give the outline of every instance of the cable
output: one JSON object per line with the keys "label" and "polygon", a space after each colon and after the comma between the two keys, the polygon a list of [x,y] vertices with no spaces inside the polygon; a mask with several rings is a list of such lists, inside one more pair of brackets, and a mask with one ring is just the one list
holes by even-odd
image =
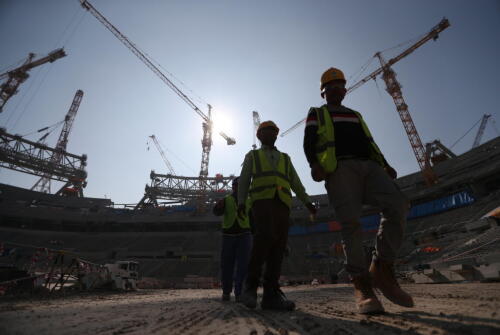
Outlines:
{"label": "cable", "polygon": [[493,118],[492,116],[491,118],[490,121],[491,119],[490,123],[495,131],[498,137],[499,135],[500,137],[500,133],[497,127],[496,128],[496,123],[494,119]]}
{"label": "cable", "polygon": [[482,118],[478,120],[469,130],[456,141],[455,142],[454,144],[450,146],[450,150],[451,149],[462,139],[479,123],[482,119]]}
{"label": "cable", "polygon": [[71,25],[75,22],[76,22],[75,18],[77,14],[81,13],[80,8],[77,7],[74,13],[70,19],[68,24],[67,24],[62,33],[57,41],[54,45],[54,49],[61,44],[61,41]]}
{"label": "cable", "polygon": [[35,80],[38,76],[41,70],[41,68],[37,68],[27,89],[22,91],[23,92],[19,100],[15,106],[4,124],[4,125],[6,129],[8,125],[13,115],[14,115],[18,108],[21,104],[26,96],[33,86],[36,80]]}
{"label": "cable", "polygon": [[[360,70],[349,77],[348,76],[348,81],[355,82],[357,82],[358,79],[361,75],[366,69],[373,61],[375,57],[373,56],[371,57],[370,57],[364,65],[360,67]],[[357,76],[353,79],[351,79],[355,76]]]}
{"label": "cable", "polygon": [[384,52],[398,48],[404,45],[412,43],[417,40],[422,39],[426,34],[422,34],[414,38],[401,43],[393,47],[385,49],[381,51],[380,52],[380,53],[384,53]]}
{"label": "cable", "polygon": [[[42,128],[31,132],[21,136],[21,137],[25,137],[33,134],[36,133],[42,132],[42,131],[52,129],[49,131],[47,132],[49,133],[51,132],[58,126],[60,125],[65,121],[63,120],[49,126],[45,127]],[[50,128],[55,128],[53,129]]]}
{"label": "cable", "polygon": [[35,91],[21,113],[12,127],[13,128],[15,128],[27,109],[30,105],[34,98],[37,94],[42,85],[50,72],[52,68],[53,63],[52,63],[48,66],[48,70],[45,73],[42,79],[39,83],[39,84],[35,90]]}

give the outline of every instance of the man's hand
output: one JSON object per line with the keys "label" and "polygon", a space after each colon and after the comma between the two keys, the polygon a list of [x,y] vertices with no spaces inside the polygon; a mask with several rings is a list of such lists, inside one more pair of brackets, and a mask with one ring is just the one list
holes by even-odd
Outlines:
{"label": "man's hand", "polygon": [[309,210],[310,214],[315,215],[317,212],[317,210],[313,203],[310,202],[306,204],[307,209]]}
{"label": "man's hand", "polygon": [[322,181],[326,179],[326,174],[322,166],[317,162],[316,162],[312,164],[311,169],[311,175],[313,180],[317,182],[318,182]]}
{"label": "man's hand", "polygon": [[222,200],[219,200],[216,204],[215,208],[217,209],[221,209],[223,208],[225,203],[224,200],[225,199],[220,199]]}
{"label": "man's hand", "polygon": [[242,220],[246,217],[246,205],[244,204],[240,204],[238,207],[238,218]]}
{"label": "man's hand", "polygon": [[395,169],[388,165],[385,168],[385,170],[389,176],[393,179],[396,179],[397,177],[397,173]]}

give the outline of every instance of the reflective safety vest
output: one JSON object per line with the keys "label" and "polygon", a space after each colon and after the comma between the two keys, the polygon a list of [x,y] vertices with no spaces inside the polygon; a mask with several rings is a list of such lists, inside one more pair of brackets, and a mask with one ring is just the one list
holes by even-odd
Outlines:
{"label": "reflective safety vest", "polygon": [[280,200],[290,208],[291,207],[292,199],[289,174],[291,164],[290,157],[286,154],[280,153],[278,164],[276,168],[273,167],[267,158],[263,149],[251,150],[253,157],[252,180],[249,191],[250,197],[252,201],[267,199],[274,199],[277,193]]}
{"label": "reflective safety vest", "polygon": [[[224,202],[224,213],[223,226],[222,224],[223,229],[227,229],[233,226],[236,220],[241,228],[250,228],[249,217],[246,215],[243,220],[238,217],[237,212],[237,204],[234,197],[231,195],[225,197]],[[246,208],[247,214],[249,209],[251,204],[248,198],[246,204]]]}
{"label": "reflective safety vest", "polygon": [[[337,164],[337,159],[335,151],[335,139],[333,122],[328,109],[327,105],[324,105],[320,108],[316,108],[317,119],[318,123],[318,140],[316,144],[316,156],[318,161],[325,171],[327,173],[332,173],[336,170]],[[385,160],[380,150],[374,141],[372,136],[367,126],[359,112],[353,111],[357,116],[365,135],[371,143],[370,158],[378,163],[383,167],[387,166]]]}

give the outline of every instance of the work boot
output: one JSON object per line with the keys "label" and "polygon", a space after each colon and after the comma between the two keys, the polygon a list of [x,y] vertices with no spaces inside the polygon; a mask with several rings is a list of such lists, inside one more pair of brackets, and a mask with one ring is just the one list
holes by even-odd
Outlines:
{"label": "work boot", "polygon": [[245,288],[243,292],[239,297],[239,303],[240,303],[244,304],[247,308],[255,309],[257,305],[257,287],[254,288],[252,287],[248,288]]}
{"label": "work boot", "polygon": [[373,281],[374,287],[378,288],[387,299],[396,304],[406,307],[413,307],[414,303],[412,297],[401,288],[395,277],[393,263],[387,262],[380,260],[374,259],[371,264],[369,271]]}
{"label": "work boot", "polygon": [[272,289],[264,289],[264,294],[261,303],[261,308],[264,310],[268,309],[269,310],[294,311],[295,307],[295,303],[287,299],[283,292],[278,288]]}
{"label": "work boot", "polygon": [[374,292],[372,286],[370,277],[367,273],[366,275],[360,275],[352,278],[357,307],[360,314],[379,314],[384,313],[384,309]]}

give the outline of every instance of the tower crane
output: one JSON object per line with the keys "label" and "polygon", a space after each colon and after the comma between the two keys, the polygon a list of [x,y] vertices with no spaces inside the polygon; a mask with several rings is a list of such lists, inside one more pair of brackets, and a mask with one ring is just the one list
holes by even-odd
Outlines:
{"label": "tower crane", "polygon": [[175,171],[174,171],[173,167],[167,158],[159,142],[154,134],[148,137],[153,140],[153,141],[156,147],[165,163],[167,167],[167,168],[172,175],[176,175]]}
{"label": "tower crane", "polygon": [[[63,156],[66,151],[68,140],[69,135],[75,118],[83,96],[83,90],[77,90],[71,105],[68,112],[65,117],[64,124],[62,129],[58,140],[54,152],[50,158],[50,164],[56,165],[60,163]],[[31,189],[37,191],[41,192],[50,193],[50,182],[52,174],[50,173],[45,173],[34,185]],[[77,189],[76,190],[80,195],[82,185],[80,185],[80,181],[75,180],[74,183]]]}
{"label": "tower crane", "polygon": [[257,149],[256,140],[256,133],[259,126],[261,122],[260,117],[257,111],[253,111],[252,113],[253,117],[254,133],[253,131],[253,143],[252,147],[255,151]]}
{"label": "tower crane", "polygon": [[52,62],[67,55],[62,48],[50,52],[47,56],[34,60],[35,54],[30,52],[25,62],[21,66],[7,72],[0,74],[0,80],[7,78],[6,82],[0,85],[0,114],[2,111],[4,106],[10,98],[18,92],[19,85],[25,81],[29,76],[28,71],[35,67],[42,65],[48,62],[52,63]]}
{"label": "tower crane", "polygon": [[[79,0],[83,8],[87,10],[110,31],[150,69],[201,117],[203,121],[202,124],[203,133],[202,144],[202,157],[199,178],[199,189],[198,212],[203,212],[206,200],[206,185],[205,181],[208,176],[208,171],[209,159],[212,142],[212,123],[211,112],[212,106],[207,103],[208,111],[207,115],[201,111],[195,103],[185,94],[166,76],[160,71],[156,65],[152,63],[150,59],[142,52],[123,34],[115,27],[98,11],[86,0]],[[218,133],[226,140],[228,146],[236,143],[234,139],[230,137],[222,131]]]}
{"label": "tower crane", "polygon": [[[208,174],[209,157],[212,143],[212,131],[211,106],[208,104],[208,113],[206,114],[185,94],[165,75],[151,61],[145,54],[138,49],[134,43],[133,43],[114,26],[96,9],[86,0],[79,0],[83,8],[87,10],[110,31],[130,50],[167,85],[201,117],[203,121],[202,126],[203,130],[202,149],[202,158],[199,178],[206,178]],[[218,132],[226,141],[228,146],[236,143],[234,139],[230,137],[223,132]]]}
{"label": "tower crane", "polygon": [[477,147],[480,143],[481,140],[484,133],[485,128],[488,121],[491,116],[490,114],[484,114],[482,118],[480,126],[477,133],[474,141],[472,147],[473,148]]}
{"label": "tower crane", "polygon": [[[379,59],[381,67],[376,70],[347,89],[346,95],[370,80],[375,80],[378,75],[382,74],[382,78],[386,84],[386,89],[393,99],[402,122],[410,142],[412,148],[427,185],[431,185],[437,182],[437,177],[433,171],[426,157],[426,153],[405,102],[401,90],[401,86],[396,78],[396,73],[392,70],[391,66],[413,52],[418,48],[431,39],[436,40],[440,32],[449,27],[451,23],[444,17],[431,31],[414,44],[395,57],[385,61],[379,51],[373,56]],[[301,125],[306,120],[305,118],[298,122],[280,135],[283,137]]]}

